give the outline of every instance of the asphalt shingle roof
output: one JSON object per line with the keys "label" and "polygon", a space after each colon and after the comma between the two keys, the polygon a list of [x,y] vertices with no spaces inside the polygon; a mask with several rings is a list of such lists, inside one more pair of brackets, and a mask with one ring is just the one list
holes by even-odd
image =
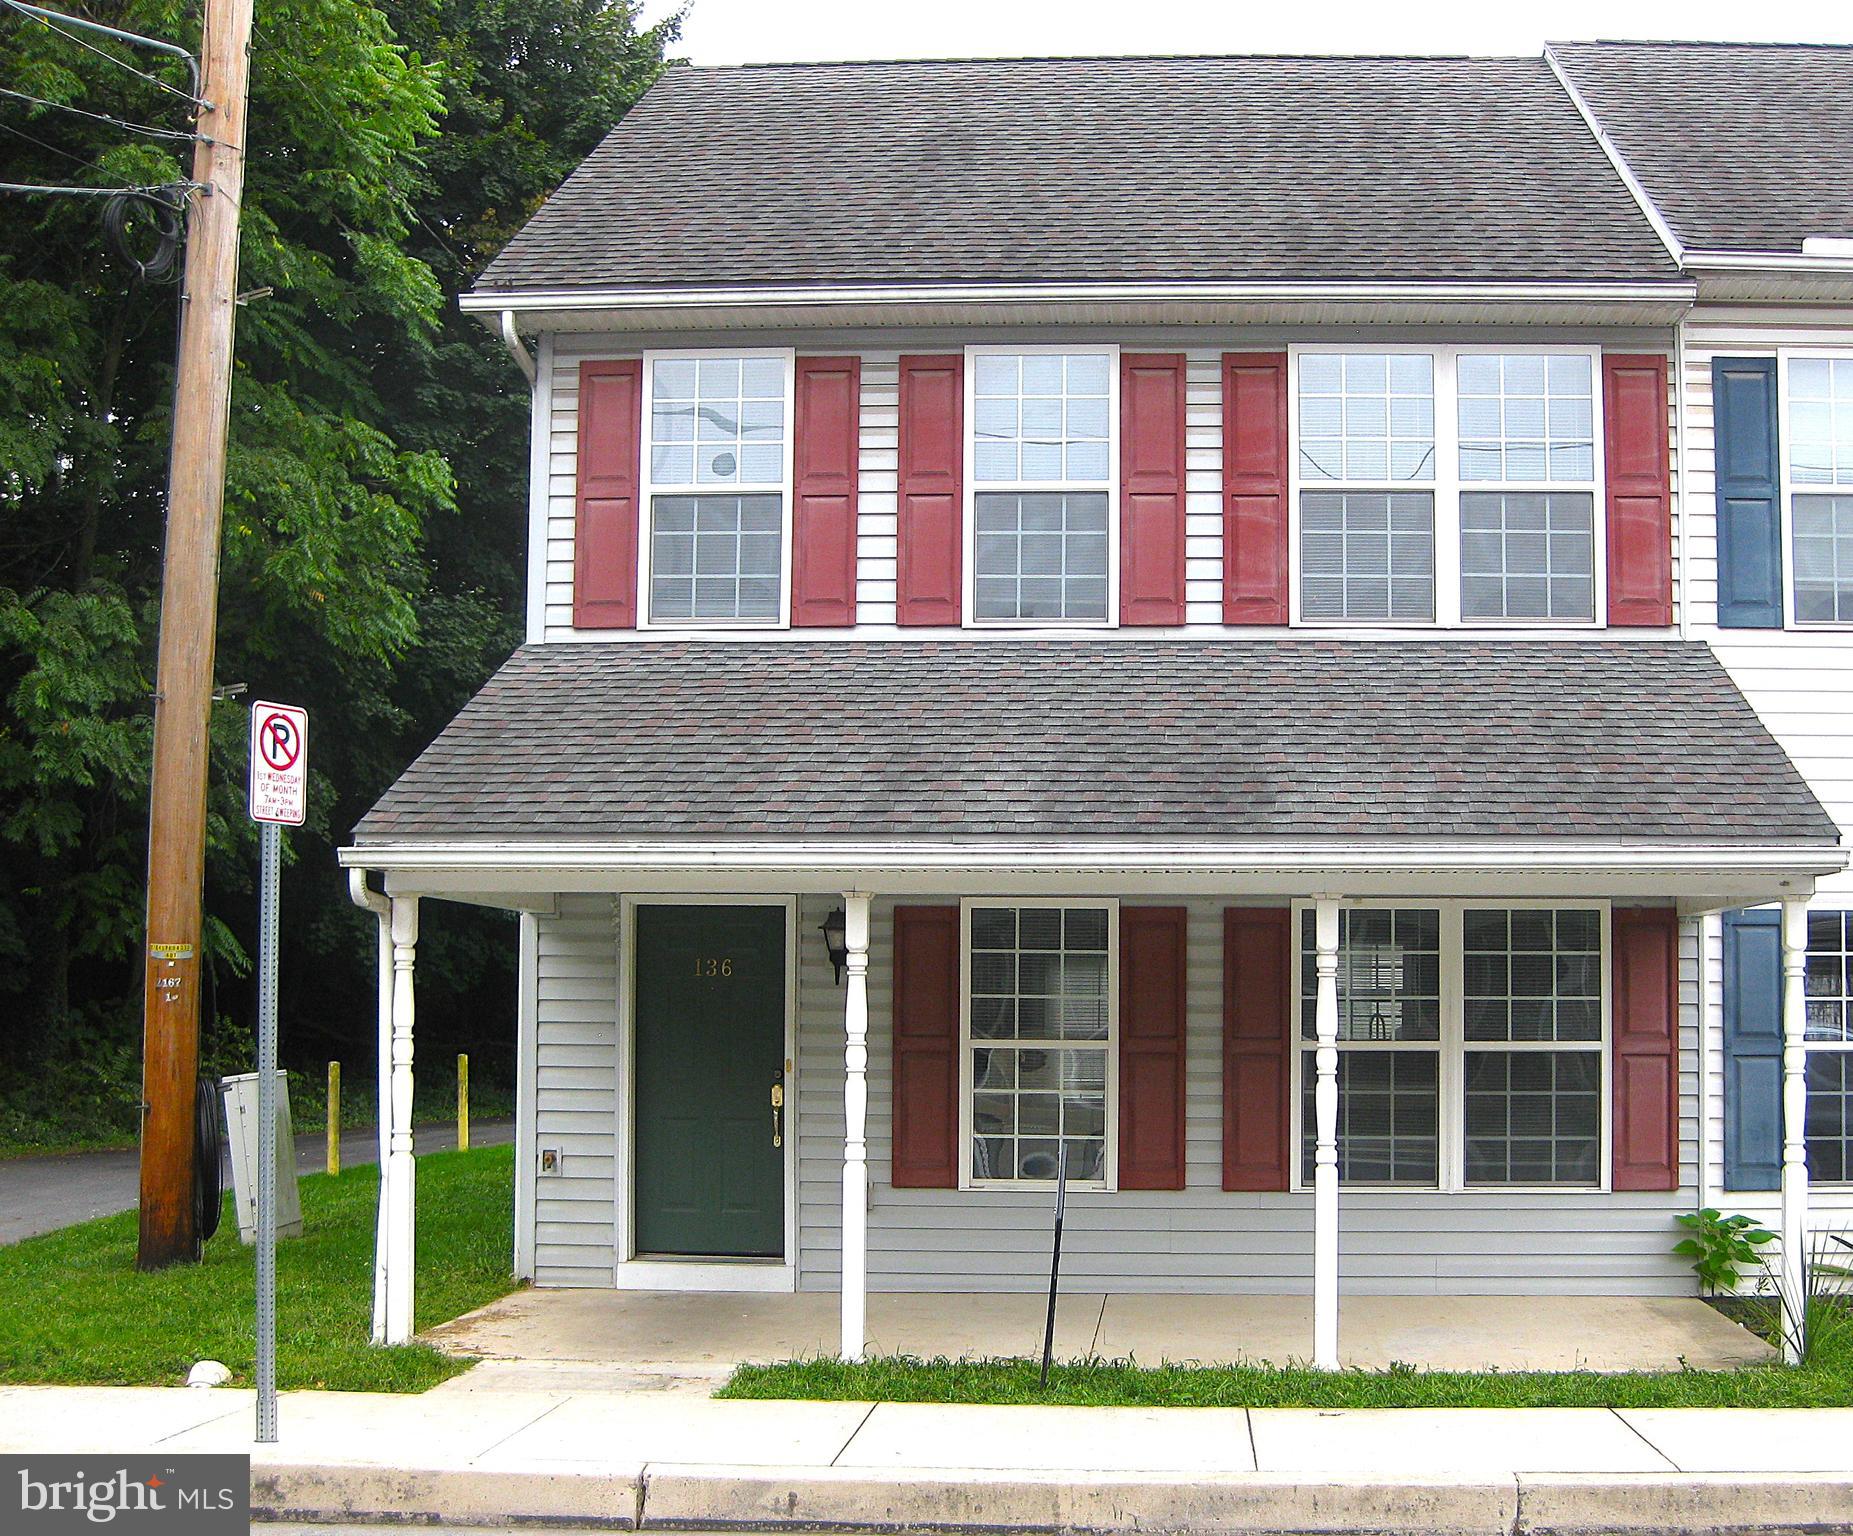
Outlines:
{"label": "asphalt shingle roof", "polygon": [[1770,253],[1799,252],[1807,235],[1853,237],[1853,46],[1681,43],[1553,43],[1553,52],[1636,176],[1687,248]]}
{"label": "asphalt shingle roof", "polygon": [[360,823],[357,843],[534,839],[1057,838],[1215,839],[1527,838],[1833,844],[1837,829],[1705,645],[1625,641],[1330,640],[1194,641],[1078,637],[1028,639],[561,644],[520,648]]}
{"label": "asphalt shingle roof", "polygon": [[1675,277],[1669,258],[1559,84],[1541,59],[1211,57],[941,61],[671,69],[488,267],[478,289],[1182,281],[1634,281]]}

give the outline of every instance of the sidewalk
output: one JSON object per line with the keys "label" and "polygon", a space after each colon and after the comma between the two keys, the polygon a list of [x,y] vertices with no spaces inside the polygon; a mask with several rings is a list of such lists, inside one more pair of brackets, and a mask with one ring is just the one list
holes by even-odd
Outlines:
{"label": "sidewalk", "polygon": [[420,1396],[299,1392],[283,1396],[280,1445],[253,1446],[251,1392],[124,1388],[0,1387],[0,1451],[250,1451],[256,1516],[385,1523],[440,1517],[453,1524],[584,1522],[615,1529],[935,1531],[1612,1533],[1853,1531],[1853,1410],[1387,1410],[1095,1409],[711,1401],[683,1390],[575,1390],[564,1375],[557,1389],[437,1392]]}

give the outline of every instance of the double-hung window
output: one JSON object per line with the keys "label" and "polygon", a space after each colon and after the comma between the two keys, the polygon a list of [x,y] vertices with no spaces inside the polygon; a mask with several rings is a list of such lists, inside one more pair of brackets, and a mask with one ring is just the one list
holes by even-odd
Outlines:
{"label": "double-hung window", "polygon": [[[1597,905],[1523,906],[1452,901],[1425,906],[1358,905],[1340,910],[1338,969],[1338,1161],[1341,1181],[1457,1190],[1486,1187],[1599,1188],[1604,1176],[1607,912]],[[1313,912],[1301,909],[1299,1107],[1302,1183],[1311,1183],[1315,1140],[1316,965]]]}
{"label": "double-hung window", "polygon": [[964,908],[966,977],[961,1075],[969,1118],[967,1182],[973,1185],[1047,1182],[1055,1180],[1064,1158],[1070,1183],[1110,1188],[1113,1181],[1112,1131],[1117,1047],[1117,910],[1112,904],[969,902]]}
{"label": "double-hung window", "polygon": [[1811,1178],[1824,1182],[1853,1182],[1853,911],[1811,911],[1808,916],[1805,980],[1805,1025],[1807,1104],[1805,1127],[1807,1163]]}
{"label": "double-hung window", "polygon": [[1114,423],[1117,415],[1116,355],[1112,349],[974,349],[970,352],[969,473],[971,504],[970,611],[977,622],[1107,623],[1111,612],[1113,560]]}
{"label": "double-hung window", "polygon": [[1793,613],[1798,623],[1853,623],[1853,357],[1794,357],[1789,359],[1787,376],[1788,420],[1786,461],[1792,546]]}
{"label": "double-hung window", "polygon": [[1545,620],[1590,622],[1595,615],[1595,384],[1593,358],[1587,353],[1463,353],[1456,360],[1460,496],[1460,608],[1463,621]]}
{"label": "double-hung window", "polygon": [[[1339,1177],[1345,1182],[1434,1186],[1438,1182],[1441,1027],[1441,913],[1423,908],[1358,908],[1341,910],[1338,985]],[[1313,948],[1313,912],[1302,912],[1301,1033],[1305,1044],[1316,1040],[1316,972]],[[1310,1182],[1313,1167],[1315,1062],[1313,1050],[1302,1048],[1302,1174]]]}
{"label": "double-hung window", "polygon": [[1593,624],[1598,613],[1601,548],[1597,516],[1600,476],[1598,354],[1593,348],[1493,349],[1441,346],[1419,349],[1297,349],[1294,353],[1294,550],[1298,622],[1320,624]]}
{"label": "double-hung window", "polygon": [[1435,618],[1435,359],[1426,353],[1303,353],[1298,362],[1299,432],[1300,612],[1307,621],[1432,622]]}
{"label": "double-hung window", "polygon": [[791,355],[780,351],[730,354],[668,354],[648,357],[647,453],[646,614],[650,624],[776,624],[784,618],[790,459]]}

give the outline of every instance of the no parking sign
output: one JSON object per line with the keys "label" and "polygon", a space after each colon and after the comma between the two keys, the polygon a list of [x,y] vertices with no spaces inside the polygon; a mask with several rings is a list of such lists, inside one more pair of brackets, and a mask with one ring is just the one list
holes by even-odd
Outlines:
{"label": "no parking sign", "polygon": [[249,814],[254,821],[302,826],[306,815],[307,740],[308,726],[306,709],[261,701],[253,703],[249,789]]}

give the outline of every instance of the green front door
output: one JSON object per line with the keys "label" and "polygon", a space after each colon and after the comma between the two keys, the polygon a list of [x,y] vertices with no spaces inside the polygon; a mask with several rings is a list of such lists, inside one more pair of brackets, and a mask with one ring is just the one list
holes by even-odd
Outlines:
{"label": "green front door", "polygon": [[784,1251],[784,1150],[779,1143],[787,1113],[773,1110],[774,1086],[784,1093],[786,911],[783,906],[645,905],[636,909],[634,956],[634,1245],[639,1254],[778,1258]]}

